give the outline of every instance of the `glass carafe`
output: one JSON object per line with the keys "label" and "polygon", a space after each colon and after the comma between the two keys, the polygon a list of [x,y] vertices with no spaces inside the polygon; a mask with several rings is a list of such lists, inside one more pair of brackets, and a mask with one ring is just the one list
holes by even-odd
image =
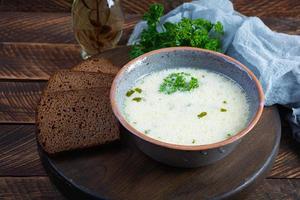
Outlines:
{"label": "glass carafe", "polygon": [[72,15],[73,29],[76,39],[81,47],[81,54],[84,60],[89,57],[100,53],[106,49],[113,48],[118,42],[122,34],[124,19],[119,0],[74,0],[72,8]]}

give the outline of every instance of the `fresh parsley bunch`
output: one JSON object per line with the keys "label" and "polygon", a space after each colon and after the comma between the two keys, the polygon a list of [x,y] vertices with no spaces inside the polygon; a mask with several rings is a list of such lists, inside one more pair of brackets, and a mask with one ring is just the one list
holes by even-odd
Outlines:
{"label": "fresh parsley bunch", "polygon": [[130,57],[133,58],[137,57],[145,53],[153,50],[167,47],[180,46],[188,46],[202,48],[221,52],[221,38],[224,33],[222,24],[218,21],[215,25],[207,20],[201,18],[192,20],[193,19],[183,18],[180,22],[176,23],[167,22],[163,24],[163,32],[157,32],[157,26],[164,11],[164,7],[160,4],[152,4],[149,9],[144,15],[143,19],[147,21],[148,28],[142,31],[140,40],[138,44],[134,44],[130,52]]}

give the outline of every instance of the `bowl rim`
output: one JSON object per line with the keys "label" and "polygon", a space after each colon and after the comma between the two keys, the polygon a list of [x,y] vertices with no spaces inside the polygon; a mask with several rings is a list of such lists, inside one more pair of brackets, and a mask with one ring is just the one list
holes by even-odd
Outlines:
{"label": "bowl rim", "polygon": [[[262,114],[264,106],[264,95],[262,87],[255,75],[244,65],[238,61],[231,57],[218,52],[213,51],[205,49],[198,48],[192,47],[170,47],[151,51],[140,56],[130,61],[122,67],[115,77],[112,84],[110,92],[110,100],[113,112],[119,121],[128,131],[141,139],[151,143],[159,146],[176,150],[195,151],[212,149],[219,148],[237,141],[250,132],[259,120]],[[245,70],[255,83],[259,96],[259,106],[253,118],[247,126],[239,132],[233,136],[227,139],[215,143],[200,145],[185,145],[169,143],[158,140],[150,137],[143,133],[139,131],[129,124],[125,118],[117,105],[115,97],[116,97],[117,81],[120,77],[122,77],[127,70],[132,64],[144,59],[146,57],[163,52],[167,52],[180,51],[180,50],[189,51],[194,51],[207,53],[212,54],[218,57],[222,57],[227,62],[231,62],[238,65],[244,70]]]}

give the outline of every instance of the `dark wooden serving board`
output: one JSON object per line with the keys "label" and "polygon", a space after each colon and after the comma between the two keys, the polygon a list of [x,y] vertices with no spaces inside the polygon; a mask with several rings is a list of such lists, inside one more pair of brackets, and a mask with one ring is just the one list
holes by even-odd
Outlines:
{"label": "dark wooden serving board", "polygon": [[[132,142],[128,139],[126,130],[122,129],[122,142],[87,150],[81,151],[75,151],[52,157],[48,156],[39,146],[39,151],[41,159],[45,168],[52,180],[63,193],[71,199],[130,199],[134,200],[161,199],[208,199],[239,198],[243,195],[247,194],[248,190],[263,178],[271,167],[277,154],[281,133],[280,119],[276,107],[269,107],[265,109],[261,119],[255,128],[247,135],[233,152],[226,158],[212,165],[194,169],[183,169],[170,167],[159,163],[153,160],[138,150]],[[105,57],[111,60],[120,67],[128,61],[128,48],[123,47],[105,52],[101,56]]]}
{"label": "dark wooden serving board", "polygon": [[71,152],[67,154],[51,158],[40,149],[40,155],[45,168],[54,182],[62,192],[73,199],[76,197],[79,199],[89,198],[102,199],[130,199],[134,200],[173,199],[217,199],[223,197],[228,197],[232,198],[232,195],[244,195],[245,193],[239,194],[244,190],[249,188],[249,186],[265,177],[266,173],[271,167],[276,156],[279,145],[280,137],[280,122],[277,110],[275,107],[266,108],[260,121],[253,131],[246,136],[238,146],[236,150],[224,159],[212,165],[194,169],[183,169],[168,167],[153,160],[142,153],[127,139],[125,131],[121,144],[115,144],[96,149],[84,151]]}

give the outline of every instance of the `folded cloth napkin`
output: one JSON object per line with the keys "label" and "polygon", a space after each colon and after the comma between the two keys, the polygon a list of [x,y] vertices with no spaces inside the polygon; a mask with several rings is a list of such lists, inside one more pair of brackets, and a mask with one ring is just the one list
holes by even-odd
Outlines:
{"label": "folded cloth napkin", "polygon": [[[162,18],[157,30],[161,30],[161,25],[167,22],[178,22],[184,17],[193,19],[200,18],[206,19],[214,23],[219,21],[223,24],[225,33],[223,40],[223,51],[228,55],[238,60],[252,70],[260,81],[263,87],[265,95],[265,105],[269,106],[275,104],[280,104],[288,107],[292,109],[292,113],[288,118],[292,128],[294,138],[300,143],[300,36],[283,34],[272,31],[257,17],[247,17],[235,11],[232,4],[229,0],[199,0],[188,3],[185,3],[171,11]],[[136,25],[127,45],[131,45],[139,42],[140,34],[147,26],[146,21],[141,21]]]}

